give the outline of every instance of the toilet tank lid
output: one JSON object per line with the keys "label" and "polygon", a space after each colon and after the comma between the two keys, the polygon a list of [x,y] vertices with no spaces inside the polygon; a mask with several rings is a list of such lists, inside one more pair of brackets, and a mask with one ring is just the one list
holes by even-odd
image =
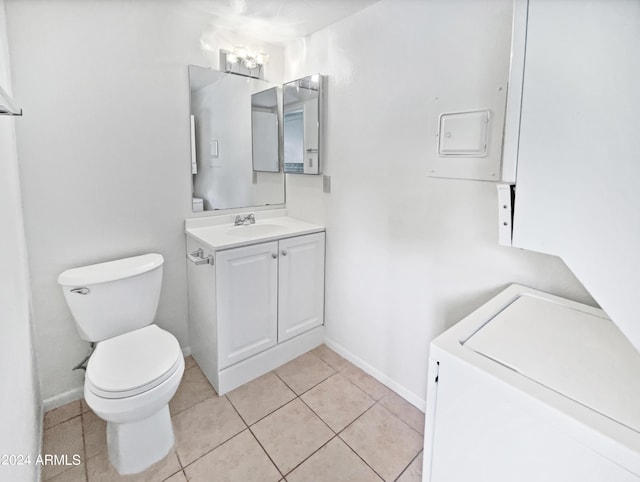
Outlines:
{"label": "toilet tank lid", "polygon": [[162,255],[155,253],[151,253],[143,255],[121,259],[80,267],[69,269],[60,274],[58,278],[58,284],[65,286],[71,286],[88,285],[108,282],[126,278],[142,274],[162,266],[164,259]]}

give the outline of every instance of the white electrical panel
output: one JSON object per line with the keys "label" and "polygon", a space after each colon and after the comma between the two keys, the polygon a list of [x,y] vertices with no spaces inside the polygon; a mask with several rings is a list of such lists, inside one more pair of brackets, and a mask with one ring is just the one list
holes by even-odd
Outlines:
{"label": "white electrical panel", "polygon": [[489,112],[485,110],[468,112],[452,113],[441,114],[440,118],[438,152],[440,156],[473,157],[484,157],[487,153],[487,129],[489,121]]}
{"label": "white electrical panel", "polygon": [[[497,113],[492,108],[460,110],[447,110],[445,104],[453,104],[453,101],[436,98],[429,103],[430,118],[428,128],[432,129],[433,136],[426,136],[426,146],[427,150],[425,154],[427,173],[431,177],[493,181],[501,181],[501,167],[502,133],[504,118],[503,112]],[[495,91],[495,105],[504,109],[505,94],[504,89]]]}

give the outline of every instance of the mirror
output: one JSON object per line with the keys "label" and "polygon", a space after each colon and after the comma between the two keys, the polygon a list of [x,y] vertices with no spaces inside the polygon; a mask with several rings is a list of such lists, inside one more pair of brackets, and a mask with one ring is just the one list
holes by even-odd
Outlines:
{"label": "mirror", "polygon": [[278,90],[276,86],[269,89],[252,95],[251,98],[251,120],[252,148],[253,170],[257,172],[280,172],[280,167],[278,121]]}
{"label": "mirror", "polygon": [[[191,168],[193,184],[193,212],[281,204],[285,203],[284,174],[279,170],[278,154],[279,149],[277,119],[278,85],[264,80],[249,78],[196,66],[189,66],[191,130],[192,151]],[[252,136],[254,98],[262,113],[270,109],[275,110],[275,125],[266,126],[266,121],[260,120],[259,136]],[[252,151],[256,152],[256,158],[252,159]],[[274,93],[276,106],[272,105]],[[273,120],[273,113],[266,117]]]}
{"label": "mirror", "polygon": [[321,174],[321,134],[320,130],[321,122],[322,78],[320,74],[316,74],[283,85],[283,104],[284,120],[283,124],[284,168],[284,173]]}

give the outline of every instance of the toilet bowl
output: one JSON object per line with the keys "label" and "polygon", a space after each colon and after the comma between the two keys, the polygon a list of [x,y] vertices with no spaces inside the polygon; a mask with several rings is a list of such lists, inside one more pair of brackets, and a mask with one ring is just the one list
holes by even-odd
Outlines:
{"label": "toilet bowl", "polygon": [[96,415],[107,422],[107,444],[110,462],[121,475],[141,472],[167,455],[174,443],[174,438],[168,404],[179,386],[184,370],[184,359],[178,342],[172,334],[153,324],[160,292],[163,258],[158,254],[150,254],[68,270],[61,274],[58,280],[74,317],[81,337],[98,343],[87,364],[84,389],[85,400]]}

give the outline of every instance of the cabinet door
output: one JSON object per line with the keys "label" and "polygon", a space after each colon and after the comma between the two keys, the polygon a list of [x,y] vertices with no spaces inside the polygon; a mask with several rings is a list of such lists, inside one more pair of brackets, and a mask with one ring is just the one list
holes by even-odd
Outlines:
{"label": "cabinet door", "polygon": [[279,306],[278,325],[278,341],[281,342],[322,324],[324,313],[324,268],[325,236],[324,232],[281,240],[279,244],[280,251],[279,274],[279,287],[278,302]]}
{"label": "cabinet door", "polygon": [[277,242],[272,242],[222,251],[216,254],[216,292],[218,311],[218,328],[219,370],[275,345],[277,341],[277,318],[278,246]]}

